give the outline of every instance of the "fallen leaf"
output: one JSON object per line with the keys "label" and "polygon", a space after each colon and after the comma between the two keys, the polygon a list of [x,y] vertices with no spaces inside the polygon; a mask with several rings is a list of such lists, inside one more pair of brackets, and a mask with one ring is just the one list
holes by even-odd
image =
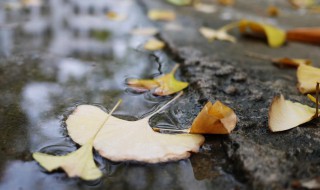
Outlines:
{"label": "fallen leaf", "polygon": [[318,27],[312,27],[310,28],[299,28],[288,30],[286,33],[288,41],[297,41],[307,43],[316,44],[320,44],[320,28]]}
{"label": "fallen leaf", "polygon": [[318,81],[319,83],[320,79],[320,68],[317,68],[312,66],[304,65],[300,65],[297,70],[298,88],[300,92],[304,94],[307,93],[311,93],[316,91],[316,87],[315,87]]}
{"label": "fallen leaf", "polygon": [[226,6],[229,6],[234,5],[235,1],[236,0],[217,0],[219,4]]}
{"label": "fallen leaf", "polygon": [[168,2],[175,5],[180,6],[190,5],[193,1],[194,0],[165,0]]}
{"label": "fallen leaf", "polygon": [[34,7],[38,6],[41,6],[42,4],[42,0],[22,0],[23,7],[24,6],[29,7],[36,6]]}
{"label": "fallen leaf", "polygon": [[157,28],[151,27],[148,27],[144,28],[138,28],[131,31],[131,34],[136,35],[152,36],[158,33],[159,32]]}
{"label": "fallen leaf", "polygon": [[102,175],[102,173],[96,165],[93,158],[92,147],[92,141],[85,144],[80,148],[76,151],[63,156],[55,156],[42,153],[34,153],[33,158],[43,167],[50,172],[56,169],[61,168],[67,173],[69,177],[79,177],[85,180],[94,180],[100,178]]}
{"label": "fallen leaf", "polygon": [[318,189],[319,190],[320,188],[320,177],[315,177],[315,178],[307,180],[304,180],[299,183],[301,183],[301,187],[303,187],[309,189],[316,189],[314,190]]}
{"label": "fallen leaf", "polygon": [[167,10],[163,10],[153,9],[148,12],[148,18],[152,20],[159,21],[171,21],[175,19],[176,17],[175,13],[173,11]]}
{"label": "fallen leaf", "polygon": [[126,16],[125,15],[121,15],[115,12],[111,11],[106,13],[106,17],[110,20],[115,21],[122,21],[126,19]]}
{"label": "fallen leaf", "polygon": [[[134,161],[152,163],[164,162],[174,160],[184,159],[190,156],[190,152],[198,152],[199,148],[204,141],[204,137],[201,135],[189,134],[163,134],[155,132],[152,129],[149,125],[149,119],[183,94],[181,93],[170,101],[156,112],[142,119],[135,121],[128,121],[111,116],[98,134],[94,141],[94,148],[104,157],[113,161]],[[107,116],[107,114],[99,108],[91,105],[82,105],[77,107],[75,111],[69,117],[66,121],[69,134],[72,139],[79,144],[83,144],[88,139],[92,138],[92,132],[88,133],[90,131],[96,131],[101,124],[101,120]]]}
{"label": "fallen leaf", "polygon": [[239,26],[240,32],[245,33],[249,31],[255,35],[264,36],[266,37],[269,45],[270,46],[274,48],[278,47],[284,44],[286,40],[286,34],[283,30],[267,24],[255,22],[253,21],[243,20],[239,22]]}
{"label": "fallen leaf", "polygon": [[215,39],[220,40],[228,41],[234,43],[236,42],[236,39],[232,36],[227,33],[227,29],[226,31],[224,28],[216,30],[209,28],[205,27],[201,27],[199,30],[202,35],[210,41],[214,41]]}
{"label": "fallen leaf", "polygon": [[164,75],[156,78],[154,79],[129,79],[127,82],[128,85],[135,88],[148,90],[155,89],[154,94],[162,96],[173,94],[182,90],[188,86],[188,83],[186,82],[179,81],[175,79],[174,75],[179,66],[177,63],[170,73]]}
{"label": "fallen leaf", "polygon": [[109,39],[110,35],[111,35],[109,31],[105,30],[92,30],[91,32],[90,30],[90,35],[92,38],[96,38],[95,39],[103,42]]}
{"label": "fallen leaf", "polygon": [[276,17],[279,16],[280,12],[279,8],[278,8],[275,6],[270,6],[268,7],[266,13],[267,11],[268,16],[272,17]]}
{"label": "fallen leaf", "polygon": [[[90,134],[90,138],[84,138],[80,136],[81,140],[85,139],[81,145],[84,145],[75,151],[63,156],[58,156],[50,155],[38,152],[33,153],[33,158],[43,167],[50,172],[56,169],[61,168],[66,172],[69,177],[79,177],[85,180],[94,180],[100,178],[102,175],[102,173],[96,165],[94,161],[92,150],[94,141],[97,135],[106,122],[110,117],[110,116],[118,106],[121,101],[119,101],[109,114],[104,115],[104,117],[100,119],[98,124],[95,131],[91,130],[86,131],[87,134]],[[83,128],[83,125],[89,124],[96,124],[96,121],[89,121],[83,120],[80,123],[76,121],[72,124],[78,125],[80,129]],[[99,115],[93,118],[94,119],[99,118]],[[76,134],[79,134],[79,131],[75,131]]]}
{"label": "fallen leaf", "polygon": [[316,114],[316,109],[296,102],[289,101],[284,99],[283,95],[274,98],[269,109],[269,127],[272,132],[277,132],[287,130],[296,127],[313,119],[315,114]]}
{"label": "fallen leaf", "polygon": [[196,3],[194,6],[195,10],[196,10],[200,12],[207,13],[205,14],[210,14],[216,12],[217,8],[213,5],[201,3]]}
{"label": "fallen leaf", "polygon": [[282,58],[272,59],[272,62],[278,65],[283,66],[299,67],[301,65],[311,65],[312,63],[312,61],[307,59],[296,59],[290,58],[284,57],[286,58]]}
{"label": "fallen leaf", "polygon": [[235,128],[237,121],[237,117],[234,111],[230,108],[219,101],[217,101],[213,104],[210,102],[207,103],[198,115],[194,120],[190,129],[190,133],[199,134],[230,134],[233,129]]}
{"label": "fallen leaf", "polygon": [[298,8],[307,8],[315,4],[315,1],[313,0],[289,0],[290,3],[293,7]]}
{"label": "fallen leaf", "polygon": [[152,51],[155,51],[163,49],[165,47],[165,43],[163,41],[156,39],[151,39],[147,41],[144,45],[144,49]]}

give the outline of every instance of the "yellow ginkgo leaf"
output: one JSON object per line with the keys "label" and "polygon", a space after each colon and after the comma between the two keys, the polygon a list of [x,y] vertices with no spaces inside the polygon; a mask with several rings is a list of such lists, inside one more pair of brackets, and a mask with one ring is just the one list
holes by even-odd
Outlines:
{"label": "yellow ginkgo leaf", "polygon": [[[181,93],[156,112],[145,118],[135,121],[128,121],[111,116],[98,134],[94,141],[94,148],[104,157],[113,161],[135,161],[151,163],[165,162],[167,161],[183,159],[189,157],[191,152],[198,152],[199,148],[204,141],[204,137],[201,135],[187,134],[162,134],[153,131],[149,124],[150,117],[162,110],[181,95],[183,94]],[[101,123],[99,122],[104,115],[105,118],[108,114],[97,107],[89,105],[82,105],[77,107],[77,108],[67,120],[67,128],[70,136],[76,143],[83,144],[87,138],[88,139],[92,138],[92,134],[88,133],[88,131],[96,130]],[[83,123],[80,128],[79,123]]]}
{"label": "yellow ginkgo leaf", "polygon": [[152,20],[159,21],[171,21],[175,19],[176,17],[175,12],[168,10],[153,9],[148,12],[148,18]]}
{"label": "yellow ginkgo leaf", "polygon": [[214,41],[215,39],[220,40],[228,41],[234,43],[236,42],[236,39],[232,36],[227,33],[227,30],[221,29],[216,30],[209,28],[205,27],[201,27],[199,30],[202,35],[210,41]]}
{"label": "yellow ginkgo leaf", "polygon": [[182,90],[188,86],[188,83],[186,82],[179,81],[175,79],[174,75],[179,66],[177,63],[170,73],[164,75],[156,78],[154,79],[129,79],[127,82],[128,85],[135,88],[148,90],[155,89],[153,93],[160,96],[164,96],[173,94]]}
{"label": "yellow ginkgo leaf", "polygon": [[234,111],[230,108],[219,101],[217,101],[213,104],[210,102],[207,103],[198,115],[194,120],[190,129],[190,133],[201,134],[229,134],[235,128],[237,121],[237,117]]}
{"label": "yellow ginkgo leaf", "polygon": [[275,132],[287,130],[296,127],[313,119],[316,112],[316,109],[296,102],[295,103],[284,99],[283,95],[274,98],[271,105],[269,109],[269,127],[272,132]]}
{"label": "yellow ginkgo leaf", "polygon": [[307,93],[311,93],[316,91],[316,86],[317,82],[320,82],[320,68],[317,68],[312,66],[304,65],[300,65],[297,70],[298,88],[300,92],[304,94]]}
{"label": "yellow ginkgo leaf", "polygon": [[155,39],[151,39],[147,41],[144,45],[144,49],[152,51],[160,50],[164,48],[165,47],[165,43],[162,41]]}
{"label": "yellow ginkgo leaf", "polygon": [[76,151],[63,156],[55,156],[42,153],[38,153],[38,152],[33,154],[33,158],[43,167],[50,172],[56,169],[61,168],[67,173],[69,177],[79,177],[85,180],[94,180],[100,178],[102,175],[102,173],[96,165],[93,158],[92,147],[93,147],[91,140]]}
{"label": "yellow ginkgo leaf", "polygon": [[158,33],[158,29],[153,27],[147,27],[145,28],[137,28],[131,31],[131,34],[135,35],[139,35],[150,36],[154,35]]}
{"label": "yellow ginkgo leaf", "polygon": [[284,44],[286,40],[286,33],[281,29],[275,27],[268,24],[260,23],[252,21],[245,20],[241,20],[239,23],[239,28],[242,33],[247,32],[248,30],[254,34],[258,35],[262,35],[266,37],[269,45],[270,47],[274,47],[275,48],[280,46]]}

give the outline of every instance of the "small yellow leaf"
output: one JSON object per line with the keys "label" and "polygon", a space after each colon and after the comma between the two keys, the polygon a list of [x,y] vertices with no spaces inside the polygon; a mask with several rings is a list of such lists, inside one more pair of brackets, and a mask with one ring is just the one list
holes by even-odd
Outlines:
{"label": "small yellow leaf", "polygon": [[106,16],[109,20],[116,21],[122,21],[126,19],[126,16],[124,15],[119,15],[118,13],[111,11],[107,13],[106,12]]}
{"label": "small yellow leaf", "polygon": [[152,51],[160,50],[164,48],[165,47],[165,43],[162,41],[155,39],[151,39],[147,41],[144,45],[144,49]]}
{"label": "small yellow leaf", "polygon": [[317,68],[312,66],[304,65],[300,65],[297,70],[298,88],[300,92],[304,94],[307,93],[311,93],[316,91],[316,83],[320,81],[320,68]]}
{"label": "small yellow leaf", "polygon": [[139,35],[150,36],[154,35],[158,33],[158,29],[153,27],[147,27],[145,28],[138,28],[131,31],[131,34],[135,35]]}
{"label": "small yellow leaf", "polygon": [[200,11],[198,12],[202,12],[208,14],[216,12],[217,8],[213,5],[201,3],[196,3],[194,6],[195,10]]}
{"label": "small yellow leaf", "polygon": [[230,134],[233,129],[235,128],[237,121],[237,117],[234,111],[230,108],[219,101],[217,101],[213,104],[210,102],[207,103],[198,115],[194,120],[190,129],[190,133],[199,134]]}
{"label": "small yellow leaf", "polygon": [[228,34],[226,30],[224,30],[220,29],[216,30],[209,28],[205,27],[201,27],[199,30],[202,35],[210,41],[216,40],[214,39],[228,41],[234,43],[236,42],[236,39],[232,36]]}
{"label": "small yellow leaf", "polygon": [[173,11],[167,10],[163,10],[153,9],[148,12],[148,15],[149,19],[157,21],[171,21],[175,19],[176,17],[175,13]]}
{"label": "small yellow leaf", "polygon": [[266,37],[269,45],[270,47],[274,47],[275,48],[280,46],[284,44],[286,40],[286,34],[283,30],[267,24],[255,22],[253,21],[243,20],[239,22],[239,28],[242,33],[243,31],[243,33],[248,31],[248,28],[253,34],[258,35],[262,35]]}
{"label": "small yellow leaf", "polygon": [[284,57],[286,58],[282,58],[272,59],[272,62],[281,66],[285,66],[298,67],[301,65],[310,65],[312,64],[311,60],[305,59],[296,59],[290,58]]}
{"label": "small yellow leaf", "polygon": [[161,96],[164,96],[173,94],[182,90],[188,86],[188,83],[186,82],[179,81],[175,79],[174,75],[179,66],[177,63],[170,73],[164,75],[156,78],[154,79],[130,79],[126,82],[129,86],[141,89],[152,90],[150,89],[155,89],[154,94]]}
{"label": "small yellow leaf", "polygon": [[269,109],[269,127],[272,132],[275,132],[287,130],[296,127],[313,119],[314,116],[316,112],[316,109],[310,107],[299,103],[295,103],[288,100],[285,100],[283,96],[281,94],[280,98],[279,96],[274,98],[271,105]]}
{"label": "small yellow leaf", "polygon": [[85,180],[94,180],[100,178],[102,175],[102,173],[96,165],[93,158],[92,147],[93,149],[93,142],[89,141],[76,151],[63,156],[55,156],[42,153],[33,153],[33,158],[43,167],[50,172],[56,169],[61,168],[67,173],[69,177],[79,177]]}

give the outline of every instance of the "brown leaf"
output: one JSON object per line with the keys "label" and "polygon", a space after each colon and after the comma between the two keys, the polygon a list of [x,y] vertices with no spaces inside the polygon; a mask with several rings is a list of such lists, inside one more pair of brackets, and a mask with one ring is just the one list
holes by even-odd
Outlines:
{"label": "brown leaf", "polygon": [[287,40],[292,41],[297,41],[307,43],[316,44],[320,44],[320,27],[312,27],[308,28],[298,28],[289,30],[286,32],[287,38]]}
{"label": "brown leaf", "polygon": [[296,59],[290,58],[284,57],[286,58],[282,58],[272,59],[272,61],[273,63],[278,65],[281,66],[298,67],[301,65],[310,65],[312,64],[311,60],[305,59]]}

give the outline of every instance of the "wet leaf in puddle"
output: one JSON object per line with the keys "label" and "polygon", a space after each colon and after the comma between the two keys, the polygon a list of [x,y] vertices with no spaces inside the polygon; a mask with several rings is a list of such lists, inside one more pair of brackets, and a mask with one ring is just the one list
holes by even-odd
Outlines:
{"label": "wet leaf in puddle", "polygon": [[281,29],[275,27],[268,24],[260,23],[252,21],[247,20],[243,20],[239,22],[239,28],[242,33],[245,33],[250,32],[253,34],[261,36],[265,36],[267,39],[269,46],[275,48],[280,46],[284,44],[286,40],[286,33]]}
{"label": "wet leaf in puddle", "polygon": [[[182,92],[156,112],[145,118],[135,121],[128,121],[111,116],[98,134],[94,141],[94,148],[104,157],[113,161],[134,161],[152,163],[164,162],[172,160],[177,160],[186,158],[190,156],[190,152],[198,152],[199,148],[204,141],[204,137],[200,135],[188,134],[163,134],[153,131],[149,124],[150,117],[162,110],[183,94]],[[99,108],[91,105],[81,105],[70,115],[66,122],[68,131],[71,138],[77,143],[82,144],[88,139],[92,138],[92,134],[87,131],[96,131],[101,124],[101,120],[108,115]]]}
{"label": "wet leaf in puddle", "polygon": [[304,94],[307,93],[312,93],[316,91],[316,86],[315,88],[316,83],[320,81],[320,68],[317,68],[312,66],[304,65],[300,65],[297,70],[298,88],[300,92]]}
{"label": "wet leaf in puddle", "polygon": [[124,15],[122,15],[112,11],[106,13],[106,17],[110,20],[115,21],[122,21],[126,19],[127,17]]}
{"label": "wet leaf in puddle", "polygon": [[312,27],[310,28],[300,28],[292,29],[287,31],[287,39],[290,41],[297,41],[305,43],[318,44],[320,44],[320,27]]}
{"label": "wet leaf in puddle", "polygon": [[171,21],[175,19],[176,17],[175,12],[168,10],[161,10],[157,9],[153,9],[149,11],[148,14],[149,19],[157,21]]}
{"label": "wet leaf in puddle", "polygon": [[234,111],[230,108],[219,101],[217,101],[213,104],[210,102],[207,103],[198,115],[194,120],[190,129],[190,133],[199,134],[230,134],[232,130],[236,127],[237,119],[237,117]]}
{"label": "wet leaf in puddle", "polygon": [[131,31],[131,34],[136,35],[152,36],[158,33],[158,29],[153,27],[147,27],[145,28],[137,28]]}
{"label": "wet leaf in puddle", "polygon": [[283,95],[274,98],[269,109],[269,127],[272,132],[277,132],[287,130],[296,127],[313,119],[316,113],[316,109],[296,102],[289,101],[284,99]]}
{"label": "wet leaf in puddle", "polygon": [[216,40],[214,39],[228,41],[234,43],[236,42],[236,39],[232,36],[227,33],[227,32],[228,31],[223,28],[215,30],[210,28],[205,27],[201,27],[199,30],[202,35],[210,41],[210,42]]}
{"label": "wet leaf in puddle", "polygon": [[[75,151],[63,156],[58,156],[50,155],[38,152],[33,153],[33,158],[43,167],[50,172],[56,169],[61,168],[67,173],[69,177],[79,177],[85,180],[94,180],[100,178],[102,175],[102,173],[96,165],[94,161],[92,150],[93,146],[93,143],[101,129],[108,120],[110,116],[120,103],[120,100],[109,114],[104,114],[103,118],[99,115],[93,116],[93,120],[85,120],[86,116],[79,113],[77,113],[81,115],[81,119],[75,121],[73,117],[67,119],[74,120],[73,124],[78,126],[83,129],[84,126],[89,125],[97,124],[95,130],[89,130],[84,132],[88,135],[86,136],[76,131],[70,135],[74,136],[76,134],[80,136],[83,143],[81,143],[82,147]],[[92,113],[92,109],[88,112]]]}
{"label": "wet leaf in puddle", "polygon": [[168,2],[175,5],[180,6],[190,5],[193,1],[194,0],[165,0]]}
{"label": "wet leaf in puddle", "polygon": [[196,3],[194,6],[195,10],[196,10],[200,12],[202,12],[208,14],[216,12],[217,9],[214,5],[201,3]]}
{"label": "wet leaf in puddle", "polygon": [[156,39],[151,39],[147,41],[144,45],[144,49],[152,51],[155,51],[163,49],[165,47],[165,43],[163,41]]}
{"label": "wet leaf in puddle", "polygon": [[174,75],[179,66],[177,63],[170,73],[164,75],[156,78],[154,79],[130,79],[126,82],[130,87],[149,90],[154,89],[154,94],[162,96],[164,96],[176,93],[182,90],[188,86],[188,83],[186,82],[179,81],[175,79]]}

